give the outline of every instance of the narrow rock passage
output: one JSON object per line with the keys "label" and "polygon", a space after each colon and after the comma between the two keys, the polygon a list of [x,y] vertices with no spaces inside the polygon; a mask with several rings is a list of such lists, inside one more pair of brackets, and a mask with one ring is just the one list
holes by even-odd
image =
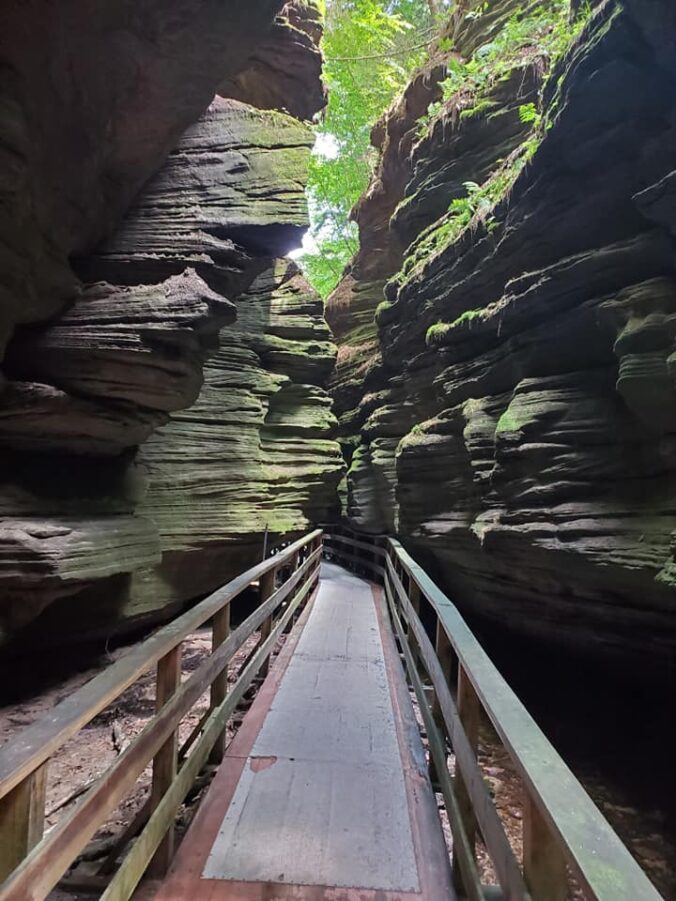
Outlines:
{"label": "narrow rock passage", "polygon": [[240,730],[182,847],[159,898],[373,898],[452,898],[446,850],[426,769],[424,755],[401,665],[385,622],[381,590],[331,564],[324,564],[317,598],[277,662]]}

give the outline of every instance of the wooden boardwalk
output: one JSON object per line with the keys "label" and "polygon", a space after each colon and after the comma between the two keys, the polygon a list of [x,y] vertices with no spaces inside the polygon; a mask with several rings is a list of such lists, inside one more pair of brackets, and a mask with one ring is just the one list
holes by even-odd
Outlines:
{"label": "wooden boardwalk", "polygon": [[[454,885],[466,901],[565,901],[570,895],[570,872],[587,898],[597,901],[662,901],[652,884],[488,657],[455,605],[395,538],[357,535],[338,525],[328,534],[317,528],[251,567],[137,644],[0,749],[0,901],[42,901],[59,883],[102,892],[101,901],[163,899],[199,901],[402,901],[455,898]],[[154,716],[55,826],[44,832],[48,767],[65,743],[154,668],[156,700]],[[481,720],[489,720],[523,784],[522,853],[515,854],[486,781],[478,749]],[[153,786],[147,803],[119,834],[107,857],[81,873],[78,857],[136,785],[150,764]],[[178,851],[174,846],[176,815],[209,759],[222,763]],[[207,623],[212,629],[212,651],[183,680],[182,653],[185,639]],[[225,750],[226,726],[260,673],[268,673],[232,744]],[[230,604],[254,587],[259,603],[245,620],[230,628]],[[428,767],[440,792],[452,836],[452,874]],[[209,691],[210,705],[188,737],[181,737],[179,725]],[[228,687],[226,670],[239,650],[257,633],[258,641]],[[478,862],[479,838],[491,862],[498,885],[483,885]],[[428,746],[426,759],[406,680],[414,691]],[[281,635],[292,629],[269,672],[269,658]],[[360,578],[350,572],[366,574],[384,587]]]}
{"label": "wooden boardwalk", "polygon": [[154,896],[163,901],[183,899],[245,899],[249,901],[288,899],[383,901],[453,898],[449,861],[408,690],[386,615],[382,590],[335,565],[323,563],[319,591],[284,646],[247,715],[177,853],[169,874]]}

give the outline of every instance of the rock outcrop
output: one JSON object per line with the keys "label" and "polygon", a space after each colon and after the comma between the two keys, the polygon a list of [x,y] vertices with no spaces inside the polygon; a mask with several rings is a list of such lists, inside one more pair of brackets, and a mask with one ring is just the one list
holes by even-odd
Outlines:
{"label": "rock outcrop", "polygon": [[[422,81],[433,101],[438,55],[386,116],[377,133],[383,156],[374,184],[356,210],[363,248],[329,303],[328,315],[340,343],[334,390],[344,444],[351,454],[346,515],[361,529],[395,531],[438,578],[472,620],[666,672],[676,647],[674,540],[676,534],[674,316],[676,312],[675,97],[673,10],[669,3],[607,2],[599,3],[552,72],[534,50],[522,53],[509,71],[470,97],[462,90],[445,99],[420,136],[419,108],[407,100]],[[483,16],[455,23],[455,51],[465,58],[495,38],[477,32]],[[500,29],[504,12],[529,5],[497,3],[488,5],[487,29]]]}
{"label": "rock outcrop", "polygon": [[321,79],[322,61],[319,43],[322,33],[322,20],[319,8],[302,0],[292,0],[283,7],[267,39],[259,44],[244,68],[220,84],[218,92],[225,96],[244,100],[262,109],[275,109],[284,111],[301,120],[310,120],[327,102],[326,89]]}
{"label": "rock outcrop", "polygon": [[167,420],[167,413],[191,405],[198,397],[202,383],[202,372],[208,349],[216,344],[219,325],[235,320],[235,305],[214,291],[191,268],[160,283],[120,286],[101,281],[86,288],[74,305],[52,323],[20,331],[10,345],[4,367],[9,380],[0,413],[0,445],[20,450],[59,451],[107,456],[142,443],[153,429]]}
{"label": "rock outcrop", "polygon": [[2,170],[0,216],[0,347],[4,346],[14,325],[43,320],[59,311],[78,289],[67,258],[89,252],[117,225],[140,187],[160,166],[186,127],[196,120],[209,103],[219,82],[240,72],[258,44],[272,29],[283,0],[235,0],[224,5],[216,0],[91,4],[82,0],[65,5],[43,0],[33,0],[26,4],[9,4],[4,10],[0,40],[0,121]]}
{"label": "rock outcrop", "polygon": [[[93,87],[90,103],[117,103],[130,91],[129,106],[109,113],[111,130],[123,118],[135,143],[99,147],[98,121],[88,120],[82,98],[64,91],[62,113],[98,152],[84,161],[81,182],[69,183],[81,149],[65,145],[59,152],[69,156],[60,203],[44,216],[39,205],[51,202],[35,172],[27,170],[23,199],[41,219],[41,236],[52,244],[56,269],[73,290],[56,296],[54,279],[27,233],[20,238],[36,304],[15,317],[3,365],[5,382],[0,404],[3,480],[0,489],[0,625],[6,637],[48,640],[112,634],[144,621],[166,617],[183,604],[217,587],[260,558],[266,533],[270,546],[336,514],[336,486],[344,469],[326,385],[336,353],[323,316],[323,303],[284,254],[299,244],[308,219],[304,191],[313,136],[309,128],[280,108],[309,117],[325,102],[317,61],[318,20],[312,4],[286,5],[282,19],[273,19],[281,4],[260,2],[175,11],[143,9],[131,19],[153,46],[134,45],[149,75]],[[262,58],[272,67],[292,60],[294,77],[277,85],[278,95],[268,103],[253,72]],[[67,219],[88,190],[94,195],[87,219],[69,231]],[[177,94],[171,118],[165,100],[172,89]],[[62,75],[57,64],[53,77],[60,88]],[[27,105],[38,118],[43,107]]]}

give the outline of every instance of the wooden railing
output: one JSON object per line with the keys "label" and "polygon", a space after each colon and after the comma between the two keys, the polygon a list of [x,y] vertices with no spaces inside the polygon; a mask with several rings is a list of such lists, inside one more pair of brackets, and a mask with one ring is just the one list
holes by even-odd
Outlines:
{"label": "wooden railing", "polygon": [[[218,762],[224,752],[226,723],[257,674],[265,670],[276,641],[317,585],[323,533],[317,529],[276,555],[248,570],[139,644],[0,749],[0,861],[0,901],[44,900],[117,805],[130,793],[142,772],[152,762],[152,787],[140,833],[101,897],[109,901],[129,898],[149,865],[155,875],[162,875],[172,857],[174,822],[177,810],[207,761]],[[91,787],[68,815],[43,837],[47,772],[50,758],[73,736],[144,674],[157,666],[156,713],[143,729]],[[212,621],[212,651],[188,679],[181,683],[181,642],[207,621]],[[254,612],[234,630],[230,629],[230,603],[256,580],[260,588],[260,603]],[[210,693],[210,708],[180,749],[177,726],[207,689]],[[233,685],[228,688],[226,667],[234,654],[257,629],[261,637]]]}
{"label": "wooden railing", "polygon": [[[587,898],[602,901],[658,901],[662,898],[489,658],[456,608],[397,540],[334,529],[324,536],[326,554],[353,569],[383,583],[392,621],[406,665],[408,679],[415,692],[428,737],[431,778],[442,792],[453,838],[453,877],[460,895],[474,901],[497,897],[480,881],[476,860],[476,837],[479,832],[496,873],[502,899],[531,899],[535,901],[565,901],[569,894],[568,865]],[[523,854],[520,862],[513,851],[477,761],[480,720],[487,715],[523,784]],[[448,749],[455,755],[455,776],[451,776],[448,766]]]}

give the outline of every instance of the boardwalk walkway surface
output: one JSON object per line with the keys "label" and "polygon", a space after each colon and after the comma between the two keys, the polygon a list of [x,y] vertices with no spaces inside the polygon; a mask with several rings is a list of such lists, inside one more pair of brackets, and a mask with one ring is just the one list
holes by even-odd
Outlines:
{"label": "boardwalk walkway surface", "polygon": [[385,901],[452,898],[448,858],[418,730],[400,661],[387,623],[381,589],[332,564],[323,563],[319,591],[280,653],[228,752],[156,898],[195,901],[286,899]]}

